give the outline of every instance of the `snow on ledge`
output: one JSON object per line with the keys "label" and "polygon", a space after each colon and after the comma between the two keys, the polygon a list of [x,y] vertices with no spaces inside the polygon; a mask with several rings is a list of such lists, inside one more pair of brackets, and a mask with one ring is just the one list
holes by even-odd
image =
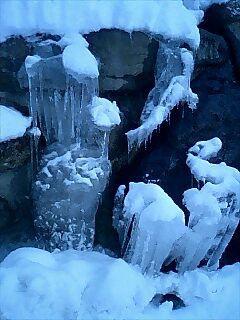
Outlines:
{"label": "snow on ledge", "polygon": [[168,0],[160,1],[156,0],[140,1],[115,0],[113,1],[98,1],[94,0],[90,1],[43,1],[39,0],[33,1],[15,0],[9,1],[0,1],[0,41],[4,41],[12,35],[17,35],[28,36],[39,32],[57,34],[62,35],[72,33],[80,33],[84,34],[104,28],[110,29],[115,28],[124,30],[128,32],[137,31],[144,31],[155,34],[159,34],[168,39],[182,40],[189,43],[192,47],[198,47],[200,40],[199,32],[197,25],[200,21],[203,15],[202,10],[189,10],[183,5],[182,0]]}
{"label": "snow on ledge", "polygon": [[32,119],[31,117],[27,117],[23,116],[20,112],[2,105],[0,105],[0,142],[9,141],[7,140],[15,139],[19,137],[22,137],[26,131],[27,128],[31,125]]}

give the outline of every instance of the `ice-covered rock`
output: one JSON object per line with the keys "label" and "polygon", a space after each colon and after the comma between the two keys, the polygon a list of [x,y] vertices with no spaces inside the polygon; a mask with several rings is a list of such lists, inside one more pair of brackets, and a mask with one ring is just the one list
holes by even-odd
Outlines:
{"label": "ice-covered rock", "polygon": [[125,198],[122,212],[119,211],[121,201],[117,201],[123,198],[124,188],[122,185],[118,190],[115,201],[119,204],[115,209],[114,225],[118,231],[123,253],[126,260],[135,265],[139,265],[143,273],[153,274],[159,272],[164,262],[171,252],[179,239],[185,233],[185,224],[184,213],[162,189],[160,186],[154,184],[136,183],[130,183],[128,192]]}
{"label": "ice-covered rock", "polygon": [[[193,71],[194,64],[192,52],[184,48],[179,48],[168,43],[168,44],[159,47],[158,56],[156,66],[156,75],[155,86],[149,94],[148,98],[144,107],[141,118],[141,125],[137,128],[127,132],[128,143],[130,151],[134,146],[138,146],[147,141],[151,136],[154,130],[156,130],[161,125],[163,121],[168,120],[172,109],[182,103],[186,102],[191,109],[195,109],[198,101],[197,95],[192,92],[190,85],[191,75]],[[163,61],[163,51],[165,56],[166,61]],[[163,62],[166,65],[163,67]]]}
{"label": "ice-covered rock", "polygon": [[196,268],[202,260],[206,260],[208,268],[217,265],[217,264],[234,233],[239,222],[240,214],[240,174],[238,170],[228,166],[224,163],[216,164],[209,163],[206,159],[209,159],[217,154],[222,145],[221,140],[217,138],[196,143],[189,151],[187,159],[187,164],[196,180],[201,181],[204,185],[199,189],[194,188],[187,190],[184,194],[184,202],[190,213],[189,224],[188,222],[189,231],[186,236],[185,245],[184,256],[179,265],[179,270],[182,272],[187,270],[191,270]]}

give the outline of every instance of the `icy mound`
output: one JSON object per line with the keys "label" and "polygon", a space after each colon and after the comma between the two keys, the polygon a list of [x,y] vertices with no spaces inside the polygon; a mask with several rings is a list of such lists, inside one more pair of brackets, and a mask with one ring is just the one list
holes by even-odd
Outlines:
{"label": "icy mound", "polygon": [[[182,277],[174,273],[162,274],[158,277],[152,278],[145,277],[136,269],[122,260],[112,258],[96,252],[81,252],[72,250],[51,253],[35,248],[23,248],[10,253],[0,265],[0,313],[1,319],[16,320],[28,319],[34,320],[95,319],[157,319],[212,320],[239,319],[240,312],[239,303],[240,296],[239,289],[239,280],[240,264],[226,267],[216,272],[206,272],[198,269],[192,272],[186,272]],[[166,302],[159,306],[154,306],[151,302],[155,294],[174,293],[183,300],[187,307],[172,311],[172,302]]]}
{"label": "icy mound", "polygon": [[70,1],[66,2],[44,1],[39,0],[35,1],[15,0],[17,1],[1,1],[0,6],[0,19],[1,23],[0,36],[0,41],[4,41],[8,37],[12,35],[21,35],[26,36],[38,33],[38,32],[62,35],[69,33],[88,33],[92,31],[97,31],[103,28],[109,29],[114,28],[121,29],[129,32],[136,31],[143,31],[161,35],[168,39],[175,39],[187,42],[192,46],[197,47],[200,39],[197,25],[204,14],[200,11],[195,13],[184,6],[181,0],[149,1],[129,1],[125,0],[103,1]]}
{"label": "icy mound", "polygon": [[117,106],[115,100],[114,102],[110,102],[110,101],[104,98],[94,97],[92,103],[91,116],[92,114],[94,124],[103,130],[106,131],[110,130],[113,127],[120,124],[121,120],[119,114],[120,112]]}
{"label": "icy mound", "polygon": [[40,173],[38,174],[34,189],[34,195],[36,210],[35,224],[39,234],[39,238],[45,245],[51,251],[56,248],[62,249],[73,248],[81,250],[92,248],[95,231],[95,215],[98,205],[101,193],[105,189],[110,171],[110,162],[105,158],[85,157],[86,150],[81,149],[77,146],[72,146],[69,151],[64,151],[63,147],[52,146],[53,151],[43,157]]}
{"label": "icy mound", "polygon": [[[128,192],[124,200],[124,204],[122,214],[116,206],[115,211],[114,223],[122,242],[122,249],[125,259],[133,264],[139,265],[143,273],[148,271],[148,274],[157,273],[160,271],[161,267],[165,260],[169,255],[175,243],[182,236],[185,231],[184,219],[184,215],[182,211],[162,189],[158,185],[141,183],[130,183]],[[118,199],[123,189],[122,185],[117,194]]]}
{"label": "icy mound", "polygon": [[240,172],[236,169],[228,166],[224,163],[216,164],[211,164],[206,159],[216,155],[221,148],[222,144],[219,138],[215,138],[208,141],[199,142],[189,149],[187,160],[187,164],[196,180],[204,183],[201,189],[192,188],[184,193],[184,202],[190,213],[189,224],[190,231],[187,237],[191,242],[191,246],[186,239],[186,249],[183,260],[180,264],[180,271],[191,270],[197,267],[201,260],[206,260],[209,267],[215,266],[218,262],[235,231],[239,222],[240,214]]}
{"label": "icy mound", "polygon": [[15,139],[19,137],[22,137],[26,131],[27,128],[31,126],[32,118],[30,117],[25,117],[19,112],[11,108],[5,107],[7,106],[0,105],[0,142],[3,142],[11,139]]}
{"label": "icy mound", "polygon": [[[191,91],[190,84],[191,76],[194,65],[193,56],[191,52],[184,48],[175,48],[175,46],[167,45],[165,48],[160,46],[158,53],[158,58],[156,66],[156,77],[154,89],[150,92],[141,116],[141,120],[142,124],[137,128],[126,133],[128,140],[129,150],[136,146],[139,147],[144,142],[151,138],[151,134],[162,124],[162,122],[169,119],[172,109],[182,103],[186,102],[189,108],[195,109],[198,101],[198,96]],[[163,70],[163,63],[162,58],[164,49],[164,55],[165,55],[166,63]]]}

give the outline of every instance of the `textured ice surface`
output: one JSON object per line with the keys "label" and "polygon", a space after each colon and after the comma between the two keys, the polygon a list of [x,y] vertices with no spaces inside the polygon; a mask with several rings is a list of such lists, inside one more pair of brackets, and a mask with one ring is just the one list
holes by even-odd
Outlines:
{"label": "textured ice surface", "polygon": [[110,162],[105,158],[84,157],[88,150],[84,150],[75,145],[67,149],[60,145],[52,145],[48,154],[43,157],[40,169],[34,188],[34,194],[36,209],[35,223],[41,240],[47,249],[52,250],[56,248],[63,249],[71,248],[80,249],[88,249],[92,248],[95,231],[95,215],[100,197],[101,193],[105,188],[108,179],[110,168]]}
{"label": "textured ice surface", "polygon": [[[136,183],[130,183],[128,192],[124,200],[124,204],[122,214],[120,214],[120,208],[116,206],[115,209],[114,225],[118,231],[125,259],[133,264],[139,265],[143,273],[151,274],[160,272],[161,267],[165,260],[169,255],[175,244],[185,231],[184,218],[183,212],[161,188],[160,186],[154,184]],[[116,205],[121,205],[120,199],[123,199],[124,188],[121,186],[117,193],[115,201]]]}
{"label": "textured ice surface", "polygon": [[6,141],[11,139],[15,139],[19,137],[22,137],[26,131],[27,128],[31,126],[32,118],[30,117],[25,117],[19,112],[12,108],[6,107],[7,106],[0,105],[0,142]]}
{"label": "textured ice surface", "polygon": [[190,87],[190,82],[194,64],[192,53],[186,49],[177,47],[168,43],[167,45],[160,45],[158,52],[156,67],[155,87],[153,89],[149,94],[141,116],[141,125],[137,128],[128,132],[127,135],[129,147],[129,150],[136,146],[137,146],[151,138],[151,134],[161,125],[163,121],[168,120],[172,109],[182,103],[186,102],[191,109],[195,109],[198,101],[197,95],[193,93]]}

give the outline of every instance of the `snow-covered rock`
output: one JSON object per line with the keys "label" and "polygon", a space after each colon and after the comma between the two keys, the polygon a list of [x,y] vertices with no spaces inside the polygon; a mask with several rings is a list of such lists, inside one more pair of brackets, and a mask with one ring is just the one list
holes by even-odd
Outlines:
{"label": "snow-covered rock", "polygon": [[0,105],[0,142],[3,142],[8,140],[15,139],[24,135],[28,127],[29,128],[30,127],[32,122],[32,118],[23,116],[21,113],[13,108],[10,108],[3,105]]}

